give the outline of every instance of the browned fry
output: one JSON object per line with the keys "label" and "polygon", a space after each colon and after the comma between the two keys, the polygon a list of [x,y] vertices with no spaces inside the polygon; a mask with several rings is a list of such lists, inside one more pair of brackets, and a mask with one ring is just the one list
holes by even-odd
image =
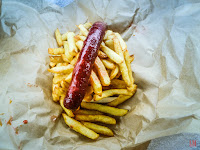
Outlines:
{"label": "browned fry", "polygon": [[134,55],[130,55],[130,62],[133,62],[134,58]]}
{"label": "browned fry", "polygon": [[99,79],[94,71],[92,70],[90,78],[91,87],[92,85],[95,94],[101,95],[102,93],[102,86]]}
{"label": "browned fry", "polygon": [[63,63],[64,62],[61,56],[49,56],[50,58],[50,62],[57,63]]}
{"label": "browned fry", "polygon": [[63,109],[67,114],[69,117],[74,117],[74,115],[72,111],[72,110],[65,108],[63,103],[64,101],[65,95],[63,95],[65,94],[61,95],[60,102],[60,104]]}
{"label": "browned fry", "polygon": [[49,65],[51,68],[56,66],[56,63],[52,62],[51,61]]}
{"label": "browned fry", "polygon": [[111,61],[107,59],[101,59],[101,60],[106,68],[108,69],[112,69],[110,70],[115,69],[116,65]]}
{"label": "browned fry", "polygon": [[100,50],[98,52],[98,56],[101,58],[107,58],[108,57],[105,53]]}
{"label": "browned fry", "polygon": [[117,64],[116,67],[112,70],[110,74],[110,78],[111,80],[115,78],[119,72],[119,68]]}
{"label": "browned fry", "polygon": [[104,113],[94,110],[90,110],[80,109],[74,112],[75,116],[76,115],[78,114],[83,115],[101,115]]}
{"label": "browned fry", "polygon": [[128,99],[132,97],[131,95],[119,95],[116,99],[112,101],[107,104],[109,106],[115,107],[120,104],[127,100]]}
{"label": "browned fry", "polygon": [[63,44],[61,35],[59,29],[57,28],[55,32],[55,35],[58,46],[61,47]]}
{"label": "browned fry", "polygon": [[109,86],[110,84],[110,79],[108,74],[105,68],[105,67],[99,57],[97,56],[96,60],[95,61],[94,65],[97,71],[101,82],[103,86]]}
{"label": "browned fry", "polygon": [[76,115],[75,118],[77,120],[82,121],[97,122],[101,122],[107,124],[116,124],[116,120],[113,118],[108,116],[102,115]]}
{"label": "browned fry", "polygon": [[65,50],[62,48],[49,48],[48,51],[49,54],[54,55],[60,55],[65,53]]}
{"label": "browned fry", "polygon": [[110,84],[111,88],[116,89],[126,89],[127,87],[126,83],[122,80],[117,79],[113,79],[112,81],[111,79],[111,86]]}

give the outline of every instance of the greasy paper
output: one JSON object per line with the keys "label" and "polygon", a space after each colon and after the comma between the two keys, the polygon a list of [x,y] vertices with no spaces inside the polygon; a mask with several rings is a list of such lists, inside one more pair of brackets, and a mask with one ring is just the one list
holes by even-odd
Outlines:
{"label": "greasy paper", "polygon": [[[124,149],[133,149],[135,146],[155,138],[185,132],[200,133],[200,81],[199,77],[200,73],[200,46],[199,42],[200,36],[200,3],[185,1],[176,1],[172,0],[168,1],[150,1],[146,0],[136,1],[129,0],[125,1],[115,0],[84,0],[76,1],[63,8],[45,1],[10,1],[6,0],[2,2],[1,13],[0,36],[0,137],[0,149],[66,149],[73,149],[80,150],[96,149],[100,150],[107,149],[111,150]],[[68,31],[78,32],[76,25],[89,21],[93,23],[100,20],[107,23],[108,28],[120,33],[126,41],[129,53],[135,55],[135,59],[132,65],[135,82],[138,86],[136,94],[129,100],[119,107],[128,109],[129,113],[125,116],[117,119],[117,125],[109,127],[115,131],[115,137],[107,137],[101,136],[97,141],[93,141],[71,130],[64,122],[61,116],[62,110],[60,106],[52,101],[51,92],[52,74],[47,71],[49,62],[48,48],[56,48],[57,44],[54,37],[54,32],[58,27],[62,34]],[[9,119],[13,120],[9,125]],[[25,119],[28,123],[24,124]]]}

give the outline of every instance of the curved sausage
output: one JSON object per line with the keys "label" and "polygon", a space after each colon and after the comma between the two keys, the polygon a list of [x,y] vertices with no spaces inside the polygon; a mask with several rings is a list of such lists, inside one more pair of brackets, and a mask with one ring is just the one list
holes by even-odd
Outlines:
{"label": "curved sausage", "polygon": [[85,95],[88,85],[91,72],[93,68],[94,62],[98,54],[98,50],[103,39],[103,37],[105,33],[106,28],[106,24],[102,22],[95,22],[92,26],[85,41],[84,42],[83,47],[81,51],[77,62],[73,71],[72,80],[69,87],[68,91],[64,100],[64,106],[69,109],[77,109],[80,105]]}

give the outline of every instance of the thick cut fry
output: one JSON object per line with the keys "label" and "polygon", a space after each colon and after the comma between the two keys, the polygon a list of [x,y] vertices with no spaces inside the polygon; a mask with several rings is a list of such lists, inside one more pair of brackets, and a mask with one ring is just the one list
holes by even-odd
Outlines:
{"label": "thick cut fry", "polygon": [[101,82],[103,86],[109,86],[110,84],[110,79],[108,74],[105,68],[105,67],[99,57],[97,55],[97,58],[95,60],[94,65],[97,71]]}
{"label": "thick cut fry", "polygon": [[112,81],[111,79],[111,88],[114,89],[126,89],[127,88],[126,83],[122,80],[117,79],[113,79]]}
{"label": "thick cut fry", "polygon": [[116,67],[114,63],[110,61],[105,59],[101,59],[101,60],[106,68],[109,69],[114,69]]}
{"label": "thick cut fry", "polygon": [[124,52],[127,48],[127,46],[125,42],[122,38],[120,34],[119,33],[115,33],[115,35],[119,41],[122,49]]}
{"label": "thick cut fry", "polygon": [[50,58],[50,62],[57,63],[63,63],[64,62],[61,56],[49,56]]}
{"label": "thick cut fry", "polygon": [[134,55],[130,55],[130,62],[133,62],[134,58]]}
{"label": "thick cut fry", "polygon": [[81,35],[77,35],[74,37],[78,40],[76,41],[81,40],[82,42],[86,40],[86,36]]}
{"label": "thick cut fry", "polygon": [[82,108],[95,110],[105,113],[115,116],[125,116],[123,115],[127,114],[128,110],[124,109],[121,109],[117,108],[104,105],[93,103],[82,102],[81,105]]}
{"label": "thick cut fry", "polygon": [[114,33],[112,32],[114,31],[108,30],[105,32],[104,40],[107,40],[108,36]]}
{"label": "thick cut fry", "polygon": [[75,66],[76,63],[78,59],[79,55],[79,52],[73,59],[70,64],[74,66]]}
{"label": "thick cut fry", "polygon": [[104,113],[94,110],[88,110],[80,109],[74,112],[75,115],[79,114],[84,115],[101,115]]}
{"label": "thick cut fry", "polygon": [[57,63],[56,67],[65,66],[69,65],[67,64],[69,63]]}
{"label": "thick cut fry", "polygon": [[74,67],[70,64],[66,65],[68,66],[64,66],[54,67],[50,69],[48,69],[49,72],[56,73],[67,73],[65,74],[70,73],[72,72]]}
{"label": "thick cut fry", "polygon": [[107,90],[102,92],[102,96],[96,95],[96,93],[93,97],[95,101],[101,100],[102,99],[106,97],[109,97],[115,95],[122,95],[120,94],[127,95],[132,95],[132,93],[126,89],[109,89],[111,90]]}
{"label": "thick cut fry", "polygon": [[56,88],[59,88],[59,84],[52,84],[52,95],[53,101],[57,102],[58,100],[59,102],[59,97],[56,93],[55,95],[55,92],[54,92]]}
{"label": "thick cut fry", "polygon": [[85,97],[84,95],[83,101],[90,102],[91,102],[93,98],[92,95],[86,95]]}
{"label": "thick cut fry", "polygon": [[63,34],[62,33],[61,39],[62,37],[62,41],[66,41],[67,40],[67,36],[68,32],[67,32]]}
{"label": "thick cut fry", "polygon": [[99,134],[98,134],[93,131],[89,129],[83,125],[78,121],[72,118],[71,118],[65,114],[63,112],[62,115],[66,124],[71,128],[77,132],[78,132],[83,135],[91,139],[96,140],[99,136]]}
{"label": "thick cut fry", "polygon": [[52,62],[49,63],[51,64],[49,64],[51,68],[56,66],[56,63]]}
{"label": "thick cut fry", "polygon": [[116,124],[116,120],[113,118],[108,116],[102,115],[76,115],[75,118],[77,120],[82,121],[97,122],[101,122],[107,124]]}
{"label": "thick cut fry", "polygon": [[124,61],[123,57],[121,57],[116,53],[112,50],[106,46],[102,46],[101,49],[111,60],[118,64],[122,63]]}
{"label": "thick cut fry", "polygon": [[113,136],[114,135],[112,131],[113,130],[111,130],[107,127],[103,126],[88,122],[82,122],[84,126],[85,126],[90,129],[96,132],[97,133],[109,136]]}
{"label": "thick cut fry", "polygon": [[99,79],[94,71],[92,70],[90,78],[90,82],[92,87],[93,87],[94,93],[101,96],[102,92],[102,86]]}
{"label": "thick cut fry", "polygon": [[63,74],[65,75],[60,75],[54,76],[53,81],[54,84],[56,84],[60,82],[65,79],[68,75],[69,74]]}
{"label": "thick cut fry", "polygon": [[74,36],[76,35],[72,32],[68,32],[67,36],[69,48],[69,53],[73,56],[75,56],[78,51],[76,46],[75,43]]}
{"label": "thick cut fry", "polygon": [[119,71],[119,68],[117,64],[113,70],[112,70],[110,74],[110,78],[111,80],[115,78]]}
{"label": "thick cut fry", "polygon": [[86,94],[85,95],[87,96],[92,94],[93,92],[93,87],[92,86],[88,86],[87,91],[86,89]]}
{"label": "thick cut fry", "polygon": [[88,31],[84,26],[85,25],[80,24],[79,26],[78,24],[78,28],[79,28],[81,33],[83,34],[81,35],[87,36],[89,32]]}
{"label": "thick cut fry", "polygon": [[[120,71],[122,75],[123,80],[124,80],[128,87],[130,87],[132,83],[131,83],[128,72],[128,69],[126,65],[125,60],[123,63],[119,64]],[[114,47],[116,52],[122,57],[124,57],[123,52],[118,39],[116,38],[114,38]]]}
{"label": "thick cut fry", "polygon": [[80,40],[76,42],[76,45],[81,52],[83,45],[83,41]]}
{"label": "thick cut fry", "polygon": [[68,83],[63,80],[60,82],[62,88],[65,89],[66,92],[69,87],[69,83]]}
{"label": "thick cut fry", "polygon": [[101,58],[107,58],[108,57],[105,53],[100,50],[98,52],[98,56]]}
{"label": "thick cut fry", "polygon": [[55,35],[58,46],[61,47],[63,44],[61,35],[59,29],[57,28],[55,32]]}
{"label": "thick cut fry", "polygon": [[66,51],[62,48],[49,48],[48,51],[49,54],[54,55],[58,55],[66,53],[64,52]]}
{"label": "thick cut fry", "polygon": [[122,103],[131,97],[133,96],[127,95],[119,95],[116,99],[108,103],[107,105],[110,106],[116,107],[118,105]]}
{"label": "thick cut fry", "polygon": [[83,25],[88,31],[89,27],[90,29],[92,25],[89,21],[88,23],[86,23]]}
{"label": "thick cut fry", "polygon": [[108,40],[106,40],[105,43],[110,49],[114,50],[114,44],[112,39]]}
{"label": "thick cut fry", "polygon": [[117,79],[121,76],[121,72],[119,71],[115,78]]}
{"label": "thick cut fry", "polygon": [[72,76],[72,71],[65,79],[66,82],[69,83],[71,82]]}
{"label": "thick cut fry", "polygon": [[63,109],[69,117],[74,117],[74,115],[72,111],[72,110],[65,108],[63,103],[64,101],[65,95],[61,95],[60,102],[60,104]]}
{"label": "thick cut fry", "polygon": [[69,62],[70,63],[73,58],[73,54],[72,56],[69,51],[69,46],[68,42],[64,41],[63,44],[64,42],[65,55],[62,55],[62,57],[64,60],[65,61]]}

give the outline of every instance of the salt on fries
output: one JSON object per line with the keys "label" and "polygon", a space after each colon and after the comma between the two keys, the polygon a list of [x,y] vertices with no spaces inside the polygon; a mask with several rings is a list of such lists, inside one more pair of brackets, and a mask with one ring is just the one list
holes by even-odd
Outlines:
{"label": "salt on fries", "polygon": [[[80,108],[74,111],[69,109],[65,108],[63,102],[70,83],[72,78],[72,73],[79,56],[79,53],[83,47],[83,43],[87,36],[92,25],[91,23],[87,23],[76,26],[80,29],[80,33],[76,35],[74,32],[67,32],[61,35],[59,29],[56,29],[55,33],[55,37],[59,48],[49,48],[47,52],[51,55],[50,58],[50,62],[48,71],[54,74],[53,80],[52,91],[52,95],[53,101],[58,102],[63,109],[65,113],[62,114],[65,122],[70,128],[89,138],[94,140],[98,138],[100,134],[110,136],[114,135],[112,130],[107,127],[101,125],[95,124],[99,122],[106,124],[116,124],[116,119],[106,115],[118,116],[123,116],[127,114],[129,110],[116,108],[120,104],[131,98],[134,94],[136,92],[137,86],[134,82],[131,67],[131,63],[134,59],[134,55],[129,55],[126,44],[120,34],[112,31],[113,30],[107,30],[100,48],[98,52],[98,56],[95,61],[93,69],[91,73],[89,85],[82,103]],[[91,101],[101,101],[103,98],[119,95],[114,100],[106,104],[101,104],[91,103]]]}

